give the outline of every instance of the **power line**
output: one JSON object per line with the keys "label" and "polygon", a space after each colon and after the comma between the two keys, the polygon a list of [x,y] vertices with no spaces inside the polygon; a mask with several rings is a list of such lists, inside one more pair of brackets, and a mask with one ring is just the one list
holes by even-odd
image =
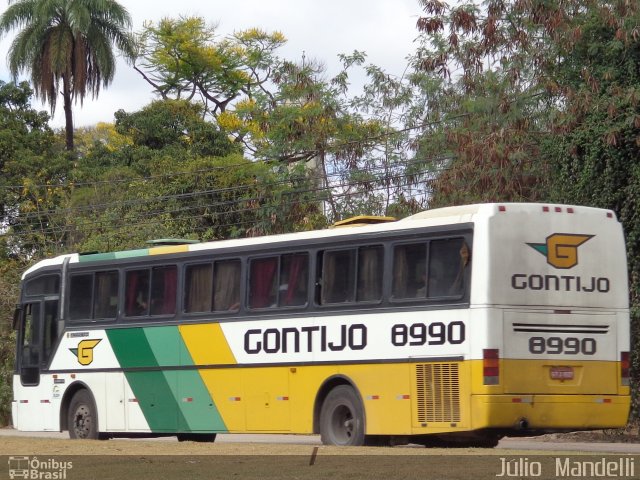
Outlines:
{"label": "power line", "polygon": [[[107,220],[93,220],[83,224],[80,228],[76,225],[66,225],[60,228],[52,227],[44,228],[33,232],[9,233],[2,234],[1,236],[19,238],[27,238],[36,235],[51,235],[55,234],[62,235],[75,232],[88,228],[94,228],[109,227],[115,231],[137,227],[152,225],[156,225],[158,222],[137,222],[125,221],[125,223],[118,225],[113,225],[111,221]],[[222,217],[226,215],[230,215],[263,210],[274,207],[270,205],[262,205],[257,207],[251,207],[241,208],[224,212],[213,212],[207,215],[210,217]],[[211,225],[216,228],[220,228],[250,224],[256,224],[255,219],[239,222]],[[182,216],[175,220],[182,221],[186,221],[202,217],[202,215],[192,215],[190,216]],[[338,194],[334,194],[334,199],[338,198],[353,196],[353,192],[345,192]],[[292,200],[293,201],[283,202],[279,204],[280,208],[293,205],[300,202]],[[393,188],[401,188],[415,185],[414,181],[396,185]],[[156,216],[157,213],[152,212],[140,215],[136,218],[145,218]],[[387,185],[383,185],[370,190],[369,193],[387,189]],[[422,191],[414,195],[409,195],[409,198],[419,197],[423,197],[426,192]],[[190,207],[186,209],[180,209],[177,211],[183,211],[191,209],[207,208],[207,205],[201,206]],[[307,200],[311,203],[326,200],[320,197]],[[248,200],[240,200],[236,203],[245,202]],[[159,211],[160,214],[169,212]],[[196,230],[192,233],[201,233]],[[322,189],[316,189],[316,191],[322,191]]]}
{"label": "power line", "polygon": [[[242,198],[230,201],[213,203],[184,207],[172,210],[163,209],[136,214],[137,218],[145,218],[165,214],[170,214],[221,206],[230,206],[244,204],[252,202],[264,200],[264,197],[252,197],[248,198]],[[311,193],[322,193],[326,191],[326,187],[318,187],[291,192],[285,195],[287,197],[293,197],[296,193],[300,194]],[[223,212],[212,212],[207,215],[211,216],[221,216],[253,210],[253,208],[241,208],[236,210],[230,210]],[[332,194],[334,199],[356,195],[352,192],[344,191],[345,192]],[[310,203],[323,201],[327,200],[325,196],[318,195],[305,200]],[[415,180],[407,183],[393,185],[394,189],[416,185]],[[108,220],[97,220],[86,223],[84,225],[99,225],[104,224]],[[340,188],[347,189],[347,188],[359,185],[359,182],[341,184]],[[386,184],[370,190],[371,191],[377,191],[389,188]],[[292,200],[289,202],[281,202],[280,205],[292,204],[299,203],[299,200]],[[407,175],[401,174],[393,178],[400,179],[405,178]],[[52,227],[48,230],[42,229],[39,231],[58,231]],[[263,206],[260,208],[265,208],[268,206]],[[41,215],[38,219],[42,219]],[[128,223],[129,227],[132,224]]]}
{"label": "power line", "polygon": [[[195,199],[202,196],[223,194],[229,192],[241,192],[256,189],[256,184],[236,185],[238,186],[209,189],[192,192],[158,196],[138,199],[107,202],[60,209],[48,209],[35,212],[28,212],[20,215],[21,219],[40,218],[44,215],[72,215],[89,211],[119,207],[131,207],[163,201]],[[391,166],[379,165],[357,171],[361,173],[374,175],[379,172],[401,168],[408,168],[412,166],[424,164],[425,160],[415,160],[395,164]],[[306,182],[313,182],[313,178],[306,177],[294,178],[280,180],[261,185],[264,190],[294,184],[299,181]],[[337,184],[329,185],[329,188],[343,188],[347,186],[356,186],[367,181],[373,182],[389,180],[382,177],[375,177],[368,180],[357,180],[347,184]],[[327,175],[329,181],[334,178],[342,178],[347,172],[343,170]],[[429,173],[439,173],[440,169],[411,173],[411,175],[423,175]],[[291,190],[283,195],[309,192],[311,190]],[[250,198],[239,198],[238,201],[247,201],[260,199],[252,197]],[[223,201],[218,204],[223,205],[233,201]]]}
{"label": "power line", "polygon": [[[101,180],[93,182],[76,182],[70,181],[60,184],[20,185],[0,185],[0,190],[4,189],[47,188],[62,188],[85,187],[116,184],[142,180],[150,180],[160,178],[170,178],[187,175],[195,175],[247,166],[247,161],[227,165],[215,166],[205,169],[190,171],[175,172],[149,176],[120,179],[106,180]],[[366,144],[373,141],[427,127],[437,125],[467,117],[470,115],[466,113],[445,119],[434,121],[424,122],[418,125],[411,126],[396,130],[384,132],[358,140],[354,140],[333,144],[326,147],[325,151],[331,153],[337,152],[350,146]],[[299,156],[311,158],[317,154],[317,149],[312,150],[301,150],[295,154]],[[267,164],[280,165],[286,165],[283,161],[275,159],[261,161]],[[374,149],[375,145],[368,147]]]}

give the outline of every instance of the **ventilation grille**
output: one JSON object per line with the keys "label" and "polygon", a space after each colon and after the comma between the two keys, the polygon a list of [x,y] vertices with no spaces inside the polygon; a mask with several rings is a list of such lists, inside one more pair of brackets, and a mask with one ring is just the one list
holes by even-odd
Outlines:
{"label": "ventilation grille", "polygon": [[453,423],[460,422],[460,396],[458,364],[444,363],[440,364],[424,364],[416,365],[417,418],[418,423],[444,422]]}

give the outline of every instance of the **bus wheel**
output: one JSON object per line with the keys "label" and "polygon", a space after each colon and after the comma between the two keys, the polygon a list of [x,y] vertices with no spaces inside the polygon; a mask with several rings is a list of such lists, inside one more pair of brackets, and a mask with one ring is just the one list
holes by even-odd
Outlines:
{"label": "bus wheel", "polygon": [[76,392],[71,401],[68,412],[68,421],[69,435],[71,439],[99,439],[96,408],[92,396],[88,391],[83,389]]}
{"label": "bus wheel", "polygon": [[365,442],[364,410],[360,400],[354,389],[347,385],[338,385],[328,394],[322,406],[320,414],[320,430],[322,443],[326,445],[351,446],[362,446]]}
{"label": "bus wheel", "polygon": [[213,443],[216,438],[216,433],[178,433],[177,438],[179,442],[187,441],[200,442],[204,442]]}

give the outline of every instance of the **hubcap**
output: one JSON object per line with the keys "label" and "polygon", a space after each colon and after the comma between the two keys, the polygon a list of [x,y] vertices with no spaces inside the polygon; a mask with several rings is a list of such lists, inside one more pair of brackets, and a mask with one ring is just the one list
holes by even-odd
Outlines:
{"label": "hubcap", "polygon": [[86,405],[79,405],[75,412],[74,419],[74,423],[73,427],[75,433],[78,438],[88,438],[90,434],[91,430],[92,422],[91,413]]}
{"label": "hubcap", "polygon": [[355,420],[351,411],[347,406],[339,405],[333,412],[331,425],[333,426],[332,431],[336,443],[340,445],[348,444],[354,435],[355,424]]}

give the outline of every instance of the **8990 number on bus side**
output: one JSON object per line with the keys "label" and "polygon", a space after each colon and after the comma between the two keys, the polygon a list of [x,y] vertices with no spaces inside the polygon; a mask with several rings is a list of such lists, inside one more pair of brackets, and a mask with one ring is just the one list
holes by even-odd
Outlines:
{"label": "8990 number on bus side", "polygon": [[459,321],[455,321],[447,324],[440,322],[435,322],[427,324],[421,323],[414,323],[410,325],[402,324],[393,325],[391,329],[391,341],[394,346],[406,346],[439,345],[450,344],[457,345],[465,342],[465,324]]}

